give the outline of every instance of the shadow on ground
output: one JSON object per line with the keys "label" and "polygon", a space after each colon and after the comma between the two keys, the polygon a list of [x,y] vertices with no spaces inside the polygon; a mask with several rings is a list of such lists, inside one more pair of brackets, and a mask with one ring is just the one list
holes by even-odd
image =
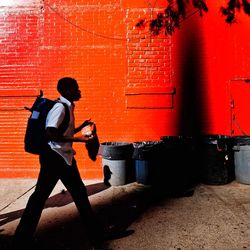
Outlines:
{"label": "shadow on ground", "polygon": [[[64,190],[61,191],[61,192],[55,195],[50,197],[47,201],[45,206],[45,210],[47,208],[60,207],[64,206],[73,202],[72,198],[68,192]],[[20,218],[23,212],[23,209],[19,209],[21,210],[18,210],[3,214],[0,214],[0,226],[17,219]],[[88,196],[89,196],[102,191],[106,189],[107,187],[102,183],[98,183],[96,184],[88,185],[87,188]]]}
{"label": "shadow on ground", "polygon": [[[88,185],[87,188],[89,196],[95,194],[100,196],[100,202],[97,200],[93,206],[99,217],[105,224],[113,226],[122,230],[127,230],[127,236],[133,233],[133,230],[128,230],[129,226],[151,205],[157,201],[152,199],[153,195],[151,188],[147,186],[142,185],[136,188],[127,189],[124,187],[109,187],[102,183],[98,183],[96,184]],[[86,230],[80,221],[78,213],[74,211],[68,215],[63,216],[59,221],[53,220],[53,212],[56,218],[58,211],[54,209],[50,211],[49,219],[48,219],[42,229],[37,232],[35,242],[34,250],[82,250],[93,249],[86,236]],[[63,189],[61,192],[49,198],[47,202],[44,210],[59,207],[63,208],[73,202],[72,198],[68,192]],[[0,215],[0,226],[2,226],[21,217],[23,210],[22,209]],[[0,231],[0,249],[5,250],[9,249],[12,236]],[[101,249],[109,249],[104,244]]]}

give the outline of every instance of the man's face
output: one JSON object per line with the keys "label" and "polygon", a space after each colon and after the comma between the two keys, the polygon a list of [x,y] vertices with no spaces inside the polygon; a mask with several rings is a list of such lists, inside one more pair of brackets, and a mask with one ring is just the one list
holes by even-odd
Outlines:
{"label": "man's face", "polygon": [[69,100],[74,101],[79,101],[81,97],[81,92],[79,88],[78,84],[74,85],[72,85],[70,89],[69,88],[66,94],[67,96],[65,97]]}
{"label": "man's face", "polygon": [[81,92],[78,85],[72,89],[72,97],[73,101],[79,101],[81,97]]}

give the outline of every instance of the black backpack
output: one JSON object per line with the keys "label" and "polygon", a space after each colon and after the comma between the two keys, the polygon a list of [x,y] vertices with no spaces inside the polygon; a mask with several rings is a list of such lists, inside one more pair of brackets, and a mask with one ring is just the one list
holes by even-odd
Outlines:
{"label": "black backpack", "polygon": [[[32,112],[28,120],[25,134],[24,143],[24,147],[26,152],[39,155],[43,150],[46,146],[47,142],[45,135],[45,128],[46,118],[48,113],[51,109],[59,100],[51,100],[43,97],[43,93],[41,90],[39,95],[36,99],[31,108],[24,107],[31,112]],[[64,119],[60,125],[58,129],[63,134],[66,130],[68,126],[70,117],[69,113],[69,109],[67,104],[61,102],[65,108],[65,115]]]}

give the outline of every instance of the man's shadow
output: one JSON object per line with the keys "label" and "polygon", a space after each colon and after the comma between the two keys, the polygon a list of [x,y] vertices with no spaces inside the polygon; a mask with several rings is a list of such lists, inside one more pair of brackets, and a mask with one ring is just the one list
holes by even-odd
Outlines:
{"label": "man's shadow", "polygon": [[[140,190],[136,189],[132,189],[128,192],[122,192],[112,195],[112,200],[108,199],[100,204],[97,203],[94,208],[99,218],[106,224],[114,227],[119,230],[124,230],[128,233],[123,235],[127,236],[133,233],[133,230],[127,230],[127,229],[138,216],[143,212],[144,212],[151,202],[149,193],[151,189],[143,188]],[[78,212],[69,218],[64,218],[63,221],[57,222],[49,221],[44,228],[37,236],[38,247],[33,250],[44,249],[48,250],[52,249],[54,250],[79,249],[76,247],[80,247],[83,249],[92,249],[89,245],[85,231],[89,229],[83,227],[79,219]],[[49,198],[46,203],[45,208],[62,207],[74,202],[68,191],[61,190],[61,192]],[[0,215],[0,226],[20,218],[24,209],[19,209],[21,210],[14,211]],[[86,186],[87,190],[89,196],[105,190],[105,189],[112,188],[102,183],[98,183]],[[7,250],[10,245],[11,240],[11,236],[5,235],[0,233],[0,250]]]}
{"label": "man's shadow", "polygon": [[[49,197],[47,201],[46,202],[44,209],[49,208],[57,207],[61,207],[71,203],[74,201],[68,191],[66,191],[62,190],[61,192],[53,196]],[[25,209],[21,209],[19,210],[18,210],[3,214],[0,214],[0,226],[17,219],[20,218],[24,210]],[[93,184],[86,186],[88,195],[89,196],[102,191],[108,188],[105,184],[101,183],[95,183],[97,184]]]}
{"label": "man's shadow", "polygon": [[[55,241],[60,241],[59,238],[61,236],[62,243],[65,238],[67,242],[71,238],[72,232],[78,232],[76,231],[82,232],[82,225],[78,225],[79,223],[77,218],[72,218],[72,220],[67,220],[67,224],[62,225],[64,222],[60,225],[54,226],[52,221],[48,227],[48,232],[52,233],[55,237]],[[67,205],[73,202],[72,198],[68,191],[63,190],[57,194],[50,197],[46,202],[44,209],[56,207],[62,207]],[[14,211],[0,214],[0,227],[8,223],[17,219],[21,218],[24,209]],[[5,250],[10,249],[12,237],[13,236],[4,234],[4,227],[0,231],[0,249]],[[108,188],[104,183],[98,183],[86,186],[87,190],[88,196],[95,194],[104,190]],[[56,250],[65,249],[69,248],[63,248],[60,244],[54,247],[52,243],[51,247],[46,246],[46,249],[52,249]],[[51,238],[47,238],[47,233],[42,233],[42,240],[45,240],[49,245]],[[42,246],[33,250],[42,249]],[[66,228],[66,230],[62,230],[62,228]],[[41,242],[38,244],[42,245]],[[88,249],[87,247],[83,249]],[[83,243],[85,242],[80,242]]]}

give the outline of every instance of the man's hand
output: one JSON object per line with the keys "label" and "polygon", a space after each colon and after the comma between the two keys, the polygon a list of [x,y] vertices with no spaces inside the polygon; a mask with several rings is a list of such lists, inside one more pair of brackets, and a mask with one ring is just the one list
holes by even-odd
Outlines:
{"label": "man's hand", "polygon": [[75,134],[81,131],[85,126],[94,124],[95,123],[91,121],[91,118],[89,118],[89,119],[84,121],[81,125],[74,129],[74,134]]}
{"label": "man's hand", "polygon": [[80,135],[82,136],[75,137],[76,141],[79,142],[84,142],[85,143],[94,139],[95,137],[95,135],[89,135],[91,136],[84,135]]}
{"label": "man's hand", "polygon": [[80,125],[81,129],[86,126],[88,125],[92,125],[94,123],[90,120],[92,119],[90,118],[87,120],[86,120]]}

